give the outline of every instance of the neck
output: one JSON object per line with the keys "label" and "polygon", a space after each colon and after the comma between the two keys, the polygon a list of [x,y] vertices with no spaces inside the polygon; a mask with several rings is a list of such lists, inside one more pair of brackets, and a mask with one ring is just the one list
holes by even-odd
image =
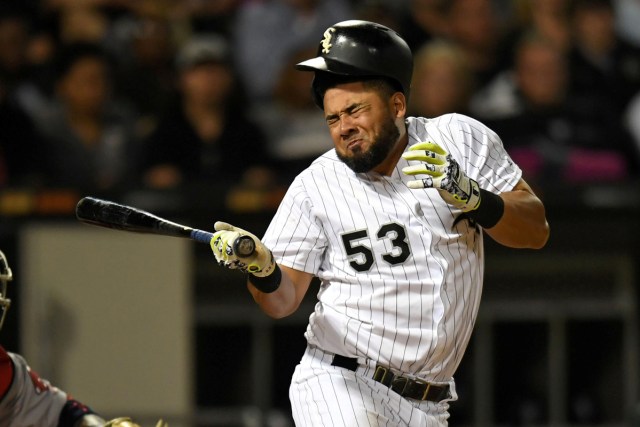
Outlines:
{"label": "neck", "polygon": [[373,170],[385,176],[391,176],[398,162],[408,143],[408,137],[406,131],[406,127],[402,125],[401,130],[401,134],[390,153],[384,161]]}

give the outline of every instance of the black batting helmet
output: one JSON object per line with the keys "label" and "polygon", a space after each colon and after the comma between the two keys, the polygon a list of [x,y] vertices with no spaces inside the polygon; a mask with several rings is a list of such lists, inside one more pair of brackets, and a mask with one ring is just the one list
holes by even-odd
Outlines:
{"label": "black batting helmet", "polygon": [[364,77],[381,77],[390,80],[398,90],[404,93],[408,98],[413,68],[413,60],[412,53],[408,45],[396,31],[377,23],[360,20],[348,20],[333,25],[326,30],[318,48],[317,57],[302,62],[296,65],[297,69],[304,71],[315,71],[316,75],[312,84],[312,90],[315,103],[322,108],[323,104],[323,94],[318,90],[317,79],[319,72],[343,76]]}

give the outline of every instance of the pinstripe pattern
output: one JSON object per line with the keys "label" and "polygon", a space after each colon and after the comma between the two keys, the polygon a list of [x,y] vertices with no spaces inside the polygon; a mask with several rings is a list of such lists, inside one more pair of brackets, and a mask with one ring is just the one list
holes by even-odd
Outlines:
{"label": "pinstripe pattern", "polygon": [[[450,382],[467,346],[477,314],[482,287],[484,258],[481,233],[467,221],[454,222],[460,212],[444,202],[436,190],[410,190],[405,183],[413,178],[402,174],[401,168],[413,163],[401,158],[390,178],[374,173],[356,174],[340,161],[332,149],[318,159],[295,179],[267,230],[263,242],[269,247],[280,264],[317,275],[322,280],[315,311],[311,314],[305,335],[309,344],[331,353],[364,358],[431,382]],[[451,114],[432,119],[407,118],[409,145],[422,141],[439,143],[481,187],[496,193],[511,190],[521,177],[521,171],[510,159],[497,135],[482,124],[466,116]],[[296,375],[312,383],[308,367]],[[302,383],[295,386],[296,393],[310,393]]]}
{"label": "pinstripe pattern", "polygon": [[332,355],[310,346],[305,353],[293,376],[290,392],[294,420],[297,426],[356,427],[375,426],[438,427],[446,425],[449,416],[448,411],[449,406],[447,402],[435,403],[426,401],[421,402],[404,399],[387,387],[371,379],[372,368],[366,368],[364,373],[358,375],[346,369],[331,366]]}

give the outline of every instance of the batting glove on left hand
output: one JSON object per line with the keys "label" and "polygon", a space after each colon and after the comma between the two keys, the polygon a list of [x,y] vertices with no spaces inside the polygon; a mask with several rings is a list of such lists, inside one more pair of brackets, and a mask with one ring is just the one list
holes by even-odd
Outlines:
{"label": "batting glove on left hand", "polygon": [[410,189],[436,188],[445,202],[465,212],[473,211],[480,206],[480,189],[478,183],[466,175],[457,162],[449,153],[437,144],[429,142],[421,142],[411,146],[402,156],[407,160],[417,160],[424,163],[403,168],[402,172],[408,175],[415,175],[424,174],[429,176],[423,179],[410,181],[407,184]]}
{"label": "batting glove on left hand", "polygon": [[[276,266],[272,253],[256,236],[249,232],[227,223],[218,221],[214,224],[215,232],[210,242],[213,253],[219,265],[226,267],[230,269],[235,269],[252,274],[258,277],[264,277],[270,275],[274,270]],[[252,255],[245,257],[238,256],[234,251],[234,243],[240,236],[248,236],[255,242],[255,249]]]}

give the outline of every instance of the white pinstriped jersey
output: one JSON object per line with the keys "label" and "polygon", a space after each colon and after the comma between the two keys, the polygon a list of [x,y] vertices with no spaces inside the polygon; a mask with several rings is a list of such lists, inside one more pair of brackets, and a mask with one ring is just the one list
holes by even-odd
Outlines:
{"label": "white pinstriped jersey", "polygon": [[[405,183],[415,178],[404,175],[401,168],[414,163],[401,158],[390,177],[372,173],[355,173],[337,158],[333,149],[315,161],[294,180],[266,232],[263,241],[280,264],[317,275],[321,280],[315,311],[311,314],[305,335],[309,343],[330,352],[350,357],[364,357],[397,370],[435,382],[450,381],[468,344],[479,306],[482,288],[484,264],[482,233],[467,220],[454,222],[461,212],[445,203],[436,190],[410,190]],[[481,188],[497,193],[511,190],[521,177],[521,170],[510,159],[497,135],[477,120],[458,114],[449,114],[433,119],[407,118],[409,146],[422,141],[431,141],[439,144],[451,154],[470,177],[478,181]]]}

